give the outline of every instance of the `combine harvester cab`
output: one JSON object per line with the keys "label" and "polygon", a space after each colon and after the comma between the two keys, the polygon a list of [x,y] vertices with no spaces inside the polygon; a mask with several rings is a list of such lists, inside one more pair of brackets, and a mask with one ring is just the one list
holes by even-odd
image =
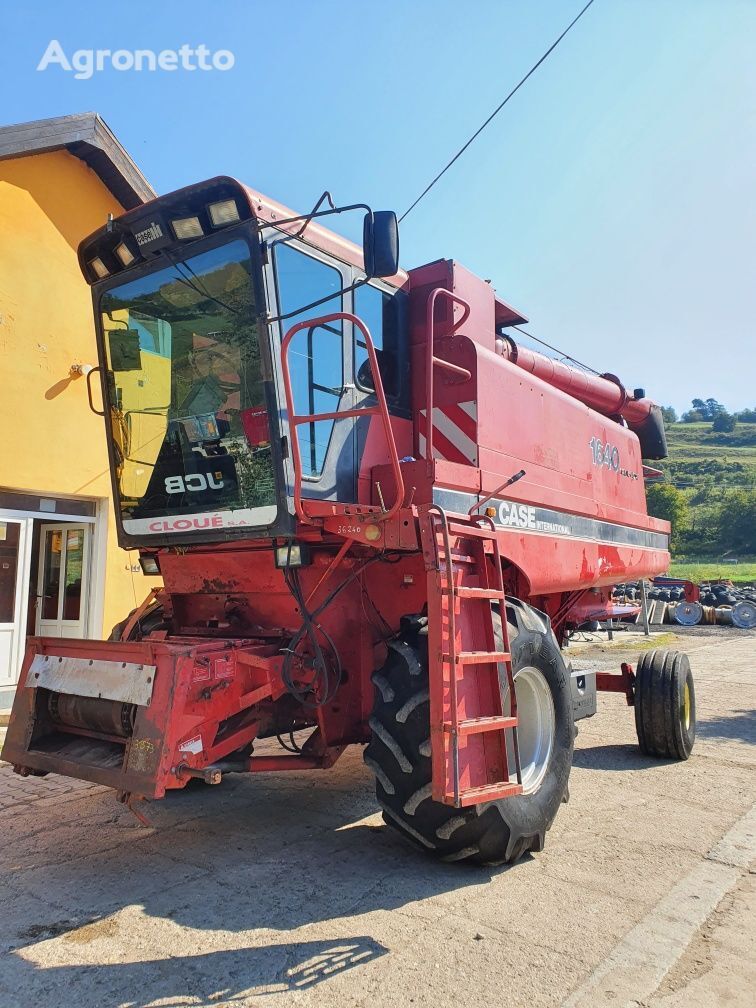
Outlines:
{"label": "combine harvester cab", "polygon": [[[642,460],[665,457],[660,409],[614,376],[589,374],[516,345],[507,330],[526,319],[498,298],[491,286],[448,259],[401,272],[395,215],[366,209],[362,250],[322,227],[320,218],[352,207],[296,215],[232,179],[219,178],[173,193],[110,222],[80,245],[80,266],[93,289],[104,416],[120,545],[139,550],[144,572],[162,574],[163,587],[117,625],[109,642],[30,638],[3,754],[21,775],[58,773],[110,786],[124,802],[158,798],[196,778],[217,785],[225,773],[328,768],[350,744],[363,745],[385,821],[416,845],[449,861],[504,862],[539,849],[567,791],[577,719],[595,714],[597,690],[621,692],[634,709],[640,749],[656,756],[687,759],[695,736],[695,697],[686,656],[657,650],[613,673],[572,670],[559,650],[572,628],[611,613],[611,586],[666,570],[669,526],[646,515]],[[273,754],[258,741],[277,738],[283,749]]]}

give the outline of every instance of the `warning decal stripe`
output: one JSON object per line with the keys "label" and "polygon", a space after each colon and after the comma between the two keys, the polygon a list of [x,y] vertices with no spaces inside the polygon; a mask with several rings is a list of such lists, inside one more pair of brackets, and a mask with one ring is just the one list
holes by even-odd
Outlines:
{"label": "warning decal stripe", "polygon": [[[476,434],[477,406],[474,402],[460,404],[452,404],[433,408],[433,454],[435,458],[458,463],[477,465],[478,461]],[[420,457],[426,457],[427,417],[426,409],[419,412],[419,429],[418,450]]]}

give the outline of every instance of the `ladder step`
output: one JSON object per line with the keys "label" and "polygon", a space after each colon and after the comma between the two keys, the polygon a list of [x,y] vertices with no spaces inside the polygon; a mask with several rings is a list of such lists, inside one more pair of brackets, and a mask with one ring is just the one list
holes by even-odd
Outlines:
{"label": "ladder step", "polygon": [[491,528],[486,528],[450,521],[448,526],[450,535],[454,536],[484,539],[491,541],[495,538],[495,534]]}
{"label": "ladder step", "polygon": [[505,591],[493,588],[479,588],[460,586],[450,592],[461,598],[465,598],[487,600],[501,600],[505,598]]}
{"label": "ladder step", "polygon": [[[483,802],[502,799],[522,794],[522,785],[509,782],[498,782],[493,784],[462,790],[459,796],[459,806],[464,807]],[[453,793],[447,796],[453,803],[454,797]]]}
{"label": "ladder step", "polygon": [[[475,564],[478,562],[476,558],[467,553],[456,553],[452,552],[451,557],[451,562],[455,564]],[[439,549],[438,556],[440,562],[446,563],[447,559],[445,551]]]}
{"label": "ladder step", "polygon": [[[507,662],[511,660],[511,654],[507,652],[463,651],[456,654],[456,664],[478,664]],[[441,660],[448,661],[452,660],[450,655],[443,655]]]}
{"label": "ladder step", "polygon": [[[492,731],[498,731],[515,728],[518,723],[517,717],[493,716],[459,720],[457,727],[458,736],[464,736]],[[445,722],[443,728],[446,733],[451,733],[453,729],[452,723]]]}

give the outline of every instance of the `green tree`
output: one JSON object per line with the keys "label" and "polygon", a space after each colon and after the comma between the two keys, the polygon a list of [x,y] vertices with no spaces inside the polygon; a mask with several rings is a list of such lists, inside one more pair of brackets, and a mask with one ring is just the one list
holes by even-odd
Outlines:
{"label": "green tree", "polygon": [[719,509],[719,531],[720,545],[723,551],[727,550],[748,554],[756,553],[756,493],[752,489],[735,491],[728,494]]}
{"label": "green tree", "polygon": [[661,411],[665,424],[669,424],[677,422],[678,416],[674,408],[670,406],[661,406]]}
{"label": "green tree", "polygon": [[654,483],[646,486],[646,492],[648,512],[653,516],[670,522],[672,526],[671,543],[672,552],[676,552],[681,536],[689,523],[689,511],[687,499],[684,494],[671,484],[665,483]]}
{"label": "green tree", "polygon": [[726,412],[725,407],[714,398],[710,397],[705,400],[698,398],[692,399],[692,409],[683,415],[683,420],[687,422],[695,422],[703,420],[712,420],[721,413]]}
{"label": "green tree", "polygon": [[733,432],[737,421],[733,415],[724,410],[716,414],[713,418],[711,430],[714,432]]}
{"label": "green tree", "polygon": [[734,414],[736,420],[742,423],[756,423],[756,407],[752,408],[749,408],[739,411]]}

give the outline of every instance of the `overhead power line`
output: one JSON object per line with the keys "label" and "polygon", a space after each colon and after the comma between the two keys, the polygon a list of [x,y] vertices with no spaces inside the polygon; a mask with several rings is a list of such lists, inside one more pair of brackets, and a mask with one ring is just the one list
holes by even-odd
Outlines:
{"label": "overhead power line", "polygon": [[445,166],[434,178],[417,198],[401,216],[398,220],[402,221],[420,202],[440,179],[498,114],[522,86],[548,57],[585,13],[595,0],[590,0],[547,50],[476,131],[465,143]]}

